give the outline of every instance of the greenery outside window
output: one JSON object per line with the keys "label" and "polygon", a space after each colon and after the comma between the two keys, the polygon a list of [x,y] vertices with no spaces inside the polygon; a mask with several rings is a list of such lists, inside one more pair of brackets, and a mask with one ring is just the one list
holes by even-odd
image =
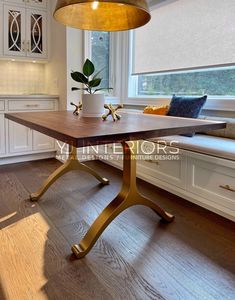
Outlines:
{"label": "greenery outside window", "polygon": [[91,49],[90,53],[91,59],[94,64],[96,69],[99,70],[103,69],[99,77],[103,78],[100,88],[110,87],[110,83],[110,33],[108,32],[104,32],[92,31],[90,36],[91,40],[91,46],[90,44]]}
{"label": "greenery outside window", "polygon": [[206,94],[210,96],[235,96],[235,66],[231,67],[227,67],[204,69],[170,73],[152,74],[131,76],[132,85],[131,86],[130,96],[144,97],[161,95],[162,96],[171,96],[172,94],[187,95],[199,95]]}

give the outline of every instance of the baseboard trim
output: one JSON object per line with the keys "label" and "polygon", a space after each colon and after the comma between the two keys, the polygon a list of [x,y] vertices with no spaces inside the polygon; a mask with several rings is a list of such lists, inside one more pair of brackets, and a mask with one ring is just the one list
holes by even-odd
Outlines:
{"label": "baseboard trim", "polygon": [[47,152],[34,154],[22,155],[10,157],[6,157],[0,158],[0,165],[4,165],[18,163],[30,161],[41,160],[43,159],[54,158],[56,157],[56,151],[50,151],[52,152]]}

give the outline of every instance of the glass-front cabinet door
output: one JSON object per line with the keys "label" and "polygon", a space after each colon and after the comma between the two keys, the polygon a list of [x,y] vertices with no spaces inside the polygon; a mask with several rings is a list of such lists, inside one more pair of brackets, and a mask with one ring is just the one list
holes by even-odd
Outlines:
{"label": "glass-front cabinet door", "polygon": [[26,13],[25,9],[20,7],[4,5],[4,53],[5,55],[18,56],[25,56],[26,48],[25,40],[26,38],[26,28],[25,23],[26,17]]}
{"label": "glass-front cabinet door", "polygon": [[31,57],[40,58],[46,58],[47,56],[47,28],[46,24],[47,20],[47,14],[44,12],[37,10],[32,10],[28,9],[27,12],[27,33],[26,31],[27,39],[27,55]]}

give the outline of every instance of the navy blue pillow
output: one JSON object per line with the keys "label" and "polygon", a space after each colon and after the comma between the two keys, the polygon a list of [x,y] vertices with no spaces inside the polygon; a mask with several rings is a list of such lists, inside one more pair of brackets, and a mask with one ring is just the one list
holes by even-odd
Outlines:
{"label": "navy blue pillow", "polygon": [[[207,95],[206,95],[202,97],[191,97],[177,96],[173,95],[167,115],[170,116],[180,117],[191,118],[198,118],[199,115],[207,99]],[[192,138],[193,134],[188,134],[184,136],[188,136]]]}

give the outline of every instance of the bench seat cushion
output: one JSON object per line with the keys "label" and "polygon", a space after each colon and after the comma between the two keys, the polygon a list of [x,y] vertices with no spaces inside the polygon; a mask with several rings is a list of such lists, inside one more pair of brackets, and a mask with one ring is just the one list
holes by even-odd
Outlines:
{"label": "bench seat cushion", "polygon": [[200,116],[201,119],[219,121],[226,122],[227,124],[226,128],[217,130],[210,131],[206,133],[206,134],[214,136],[227,138],[234,139],[235,139],[235,118],[213,117],[215,116]]}
{"label": "bench seat cushion", "polygon": [[[201,134],[197,134],[192,138],[181,136],[172,136],[150,139],[148,141],[159,143],[178,148],[182,149],[196,152],[217,157],[231,160],[235,161],[235,140],[231,139],[212,136]],[[171,144],[173,140],[175,143]]]}

